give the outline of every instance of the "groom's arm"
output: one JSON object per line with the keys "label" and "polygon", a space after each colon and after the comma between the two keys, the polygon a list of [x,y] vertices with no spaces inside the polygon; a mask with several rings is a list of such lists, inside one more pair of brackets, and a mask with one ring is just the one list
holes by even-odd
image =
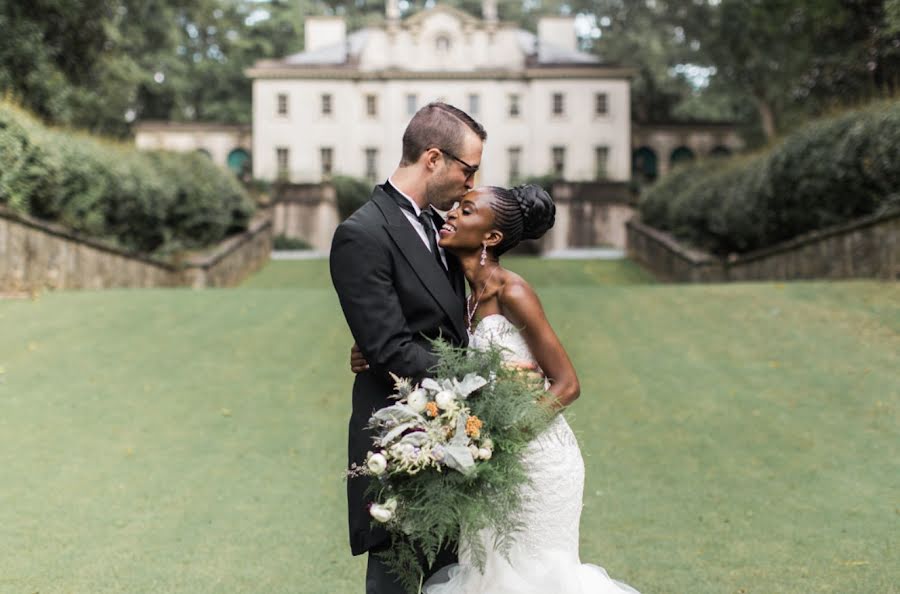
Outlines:
{"label": "groom's arm", "polygon": [[338,227],[333,240],[330,258],[331,277],[352,335],[372,369],[385,374],[391,372],[401,377],[420,379],[438,362],[436,356],[413,339],[413,335],[408,326],[395,290],[392,276],[394,272],[389,254],[383,245],[362,225],[354,221],[346,221]]}

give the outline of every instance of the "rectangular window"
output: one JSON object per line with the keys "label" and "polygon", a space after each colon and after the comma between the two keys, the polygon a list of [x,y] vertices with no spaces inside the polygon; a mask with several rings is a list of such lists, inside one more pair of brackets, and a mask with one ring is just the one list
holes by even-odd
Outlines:
{"label": "rectangular window", "polygon": [[321,167],[321,171],[323,179],[327,179],[331,177],[333,166],[333,148],[329,147],[320,147]]}
{"label": "rectangular window", "polygon": [[378,148],[365,148],[365,159],[366,165],[365,176],[369,181],[373,182],[377,180],[377,164]]}
{"label": "rectangular window", "polygon": [[289,156],[289,152],[288,148],[282,147],[276,147],[277,178],[280,180],[284,180],[288,178]]}
{"label": "rectangular window", "polygon": [[286,116],[288,113],[288,98],[287,94],[277,94],[277,114],[280,116]]}
{"label": "rectangular window", "polygon": [[595,172],[596,180],[605,180],[608,176],[609,146],[597,146],[595,149]]}
{"label": "rectangular window", "polygon": [[605,93],[596,93],[595,96],[595,115],[600,116],[604,116],[608,114],[608,95]]}
{"label": "rectangular window", "polygon": [[367,94],[366,97],[366,112],[367,116],[372,117],[377,117],[377,96],[373,94]]}
{"label": "rectangular window", "polygon": [[559,146],[554,146],[552,149],[552,157],[553,171],[556,176],[561,179],[564,179],[565,163],[565,147]]}
{"label": "rectangular window", "polygon": [[417,112],[417,94],[407,94],[406,99],[407,115],[412,116]]}
{"label": "rectangular window", "polygon": [[511,117],[518,117],[520,114],[520,96],[517,94],[509,94],[509,102],[508,115]]}
{"label": "rectangular window", "polygon": [[321,112],[323,116],[330,116],[332,113],[332,94],[321,94]]}
{"label": "rectangular window", "polygon": [[521,147],[511,147],[508,149],[509,167],[509,185],[515,185],[520,182],[521,174]]}
{"label": "rectangular window", "polygon": [[478,94],[470,94],[468,97],[469,109],[468,111],[469,115],[474,117],[478,115],[479,111],[480,103],[480,98]]}
{"label": "rectangular window", "polygon": [[564,95],[561,93],[554,93],[552,97],[552,111],[553,115],[559,116],[564,114]]}

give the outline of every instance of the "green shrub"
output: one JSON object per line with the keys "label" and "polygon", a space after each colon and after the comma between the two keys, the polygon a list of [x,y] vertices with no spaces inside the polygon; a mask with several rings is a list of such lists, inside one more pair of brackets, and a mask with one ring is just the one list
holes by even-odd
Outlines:
{"label": "green shrub", "polygon": [[900,202],[900,102],[878,104],[813,123],[799,130],[765,153],[756,156],[706,161],[676,170],[647,191],[639,203],[643,221],[653,226],[670,231],[678,238],[718,254],[749,251],[769,246],[807,232],[858,218]]}
{"label": "green shrub", "polygon": [[523,179],[520,183],[523,184],[530,184],[539,186],[552,195],[552,187],[555,182],[561,181],[561,177],[555,173],[549,173],[544,175],[534,176],[529,176]]}
{"label": "green shrub", "polygon": [[202,156],[195,154],[138,151],[132,147],[78,133],[49,129],[41,125],[29,115],[8,104],[0,103],[0,157],[4,165],[0,174],[0,202],[39,218],[58,222],[78,232],[111,240],[127,249],[146,253],[205,247],[219,241],[229,234],[246,228],[256,206],[234,177]]}
{"label": "green shrub", "polygon": [[338,209],[342,220],[346,219],[357,209],[370,199],[373,190],[373,186],[370,182],[349,176],[341,175],[336,175],[332,177],[331,182],[335,189]]}
{"label": "green shrub", "polygon": [[274,249],[279,250],[312,250],[312,245],[305,240],[298,238],[292,238],[282,235],[274,236],[273,245]]}

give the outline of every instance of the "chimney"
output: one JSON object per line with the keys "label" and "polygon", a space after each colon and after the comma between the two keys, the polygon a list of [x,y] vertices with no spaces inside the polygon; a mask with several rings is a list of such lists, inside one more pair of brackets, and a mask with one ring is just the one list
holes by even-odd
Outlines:
{"label": "chimney", "polygon": [[482,16],[485,21],[490,24],[496,24],[498,20],[497,4],[496,0],[483,0],[482,5]]}
{"label": "chimney", "polygon": [[396,23],[400,18],[399,0],[387,0],[385,9],[386,13],[386,18],[389,23]]}
{"label": "chimney", "polygon": [[346,23],[342,17],[326,16],[310,16],[306,18],[304,25],[304,41],[305,51],[314,51],[323,47],[331,46],[339,44],[343,44],[346,40]]}
{"label": "chimney", "polygon": [[538,39],[541,46],[551,45],[560,48],[571,51],[577,51],[577,38],[575,30],[575,21],[573,17],[559,16],[546,16],[540,18],[538,22]]}

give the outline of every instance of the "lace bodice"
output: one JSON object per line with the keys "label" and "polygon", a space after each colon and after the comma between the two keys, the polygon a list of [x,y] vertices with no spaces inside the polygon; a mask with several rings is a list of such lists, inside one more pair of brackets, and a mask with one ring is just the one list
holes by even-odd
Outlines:
{"label": "lace bodice", "polygon": [[492,345],[498,345],[503,347],[503,358],[508,361],[518,362],[537,363],[524,338],[516,327],[503,314],[493,314],[484,317],[470,334],[470,347],[478,349],[485,349]]}

